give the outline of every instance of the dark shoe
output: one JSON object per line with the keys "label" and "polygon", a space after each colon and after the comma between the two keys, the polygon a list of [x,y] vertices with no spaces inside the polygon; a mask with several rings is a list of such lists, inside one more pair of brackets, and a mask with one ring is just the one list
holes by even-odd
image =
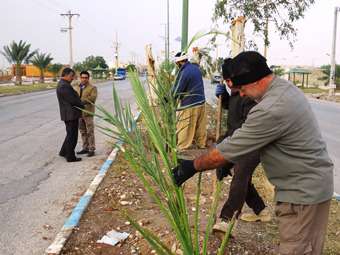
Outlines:
{"label": "dark shoe", "polygon": [[89,153],[89,151],[85,149],[81,149],[83,150],[77,152],[77,154],[85,154]]}
{"label": "dark shoe", "polygon": [[75,158],[71,159],[67,159],[67,162],[77,162],[83,160],[80,158]]}
{"label": "dark shoe", "polygon": [[95,152],[93,151],[89,151],[87,155],[89,157],[91,157],[95,155]]}

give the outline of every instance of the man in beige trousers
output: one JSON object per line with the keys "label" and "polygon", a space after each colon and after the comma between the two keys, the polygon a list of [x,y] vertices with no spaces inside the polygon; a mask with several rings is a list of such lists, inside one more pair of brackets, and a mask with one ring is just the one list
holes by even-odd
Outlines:
{"label": "man in beige trousers", "polygon": [[87,154],[88,157],[91,157],[95,155],[95,147],[94,124],[94,118],[93,114],[95,111],[95,107],[94,105],[96,101],[97,97],[97,88],[89,82],[90,74],[86,71],[82,71],[80,74],[80,79],[81,81],[79,85],[75,87],[75,89],[79,95],[81,100],[84,104],[85,110],[82,114],[81,118],[79,120],[79,130],[81,134],[83,145],[82,150],[77,152],[77,154]]}
{"label": "man in beige trousers", "polygon": [[179,151],[191,148],[194,144],[199,148],[205,148],[207,135],[207,121],[204,89],[204,85],[201,72],[198,66],[189,62],[186,53],[180,52],[175,55],[175,62],[179,68],[179,72],[174,86],[173,91],[180,100],[180,105],[177,111],[178,120],[177,123],[177,147]]}

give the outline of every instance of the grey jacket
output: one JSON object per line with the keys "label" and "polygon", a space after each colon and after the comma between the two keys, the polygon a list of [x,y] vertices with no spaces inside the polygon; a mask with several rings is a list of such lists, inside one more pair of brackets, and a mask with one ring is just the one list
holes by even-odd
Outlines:
{"label": "grey jacket", "polygon": [[329,156],[317,122],[310,106],[303,93],[293,84],[283,79],[275,77],[264,96],[258,104],[251,109],[245,122],[240,129],[236,130],[232,137],[226,139],[221,143],[217,147],[227,160],[233,161],[237,161],[244,155],[256,150],[260,150],[261,161],[269,179],[276,187],[276,201],[298,204],[316,204],[331,199],[333,192],[333,164]]}

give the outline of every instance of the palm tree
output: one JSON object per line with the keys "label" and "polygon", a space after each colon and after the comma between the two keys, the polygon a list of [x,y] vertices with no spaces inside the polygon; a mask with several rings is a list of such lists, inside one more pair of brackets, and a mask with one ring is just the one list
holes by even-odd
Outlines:
{"label": "palm tree", "polygon": [[43,53],[37,53],[33,58],[31,61],[32,64],[38,68],[39,68],[40,72],[40,82],[43,83],[44,83],[44,73],[47,68],[50,64],[53,59],[50,55],[51,54]]}
{"label": "palm tree", "polygon": [[1,53],[8,61],[10,63],[15,64],[16,70],[16,84],[22,85],[22,78],[21,65],[23,62],[28,63],[33,56],[37,53],[37,49],[32,52],[30,50],[31,45],[28,43],[24,42],[20,39],[19,43],[12,41],[10,45],[6,46],[3,47],[3,51]]}
{"label": "palm tree", "polygon": [[61,69],[62,69],[63,65],[59,63],[54,63],[56,64],[52,64],[48,66],[47,70],[53,74],[53,81],[57,81],[57,77]]}
{"label": "palm tree", "polygon": [[[323,76],[318,78],[318,80],[324,81],[324,85],[328,86],[327,85],[329,84],[330,76],[330,72],[331,66],[329,65],[322,65],[320,68],[322,72]],[[336,65],[335,68],[335,82],[337,86],[340,84],[340,65]]]}

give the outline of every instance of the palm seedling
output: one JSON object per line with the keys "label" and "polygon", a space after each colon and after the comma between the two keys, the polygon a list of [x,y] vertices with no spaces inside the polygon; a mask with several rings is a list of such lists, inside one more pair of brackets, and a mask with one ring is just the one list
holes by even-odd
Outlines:
{"label": "palm seedling", "polygon": [[[175,186],[172,177],[172,168],[176,166],[178,162],[176,146],[176,124],[177,120],[176,111],[178,103],[171,89],[172,85],[169,73],[163,72],[158,73],[153,89],[157,96],[157,110],[150,102],[145,87],[136,72],[129,72],[129,76],[136,102],[141,113],[142,121],[137,123],[128,104],[123,105],[114,87],[113,94],[114,114],[110,113],[101,106],[96,106],[99,112],[97,116],[110,125],[100,127],[103,132],[118,141],[117,145],[123,152],[132,169],[138,177],[173,231],[184,255],[192,255],[207,254],[207,245],[209,236],[211,232],[221,187],[219,182],[210,213],[203,243],[200,243],[199,233],[200,229],[200,208],[201,174],[198,175],[197,189],[195,205],[195,213],[193,219],[189,217],[187,205],[182,187]],[[126,217],[148,242],[151,247],[159,254],[164,255],[174,254],[170,248],[155,234],[139,224],[125,212]],[[231,224],[230,230],[223,241],[218,253],[223,255],[232,226]]]}

